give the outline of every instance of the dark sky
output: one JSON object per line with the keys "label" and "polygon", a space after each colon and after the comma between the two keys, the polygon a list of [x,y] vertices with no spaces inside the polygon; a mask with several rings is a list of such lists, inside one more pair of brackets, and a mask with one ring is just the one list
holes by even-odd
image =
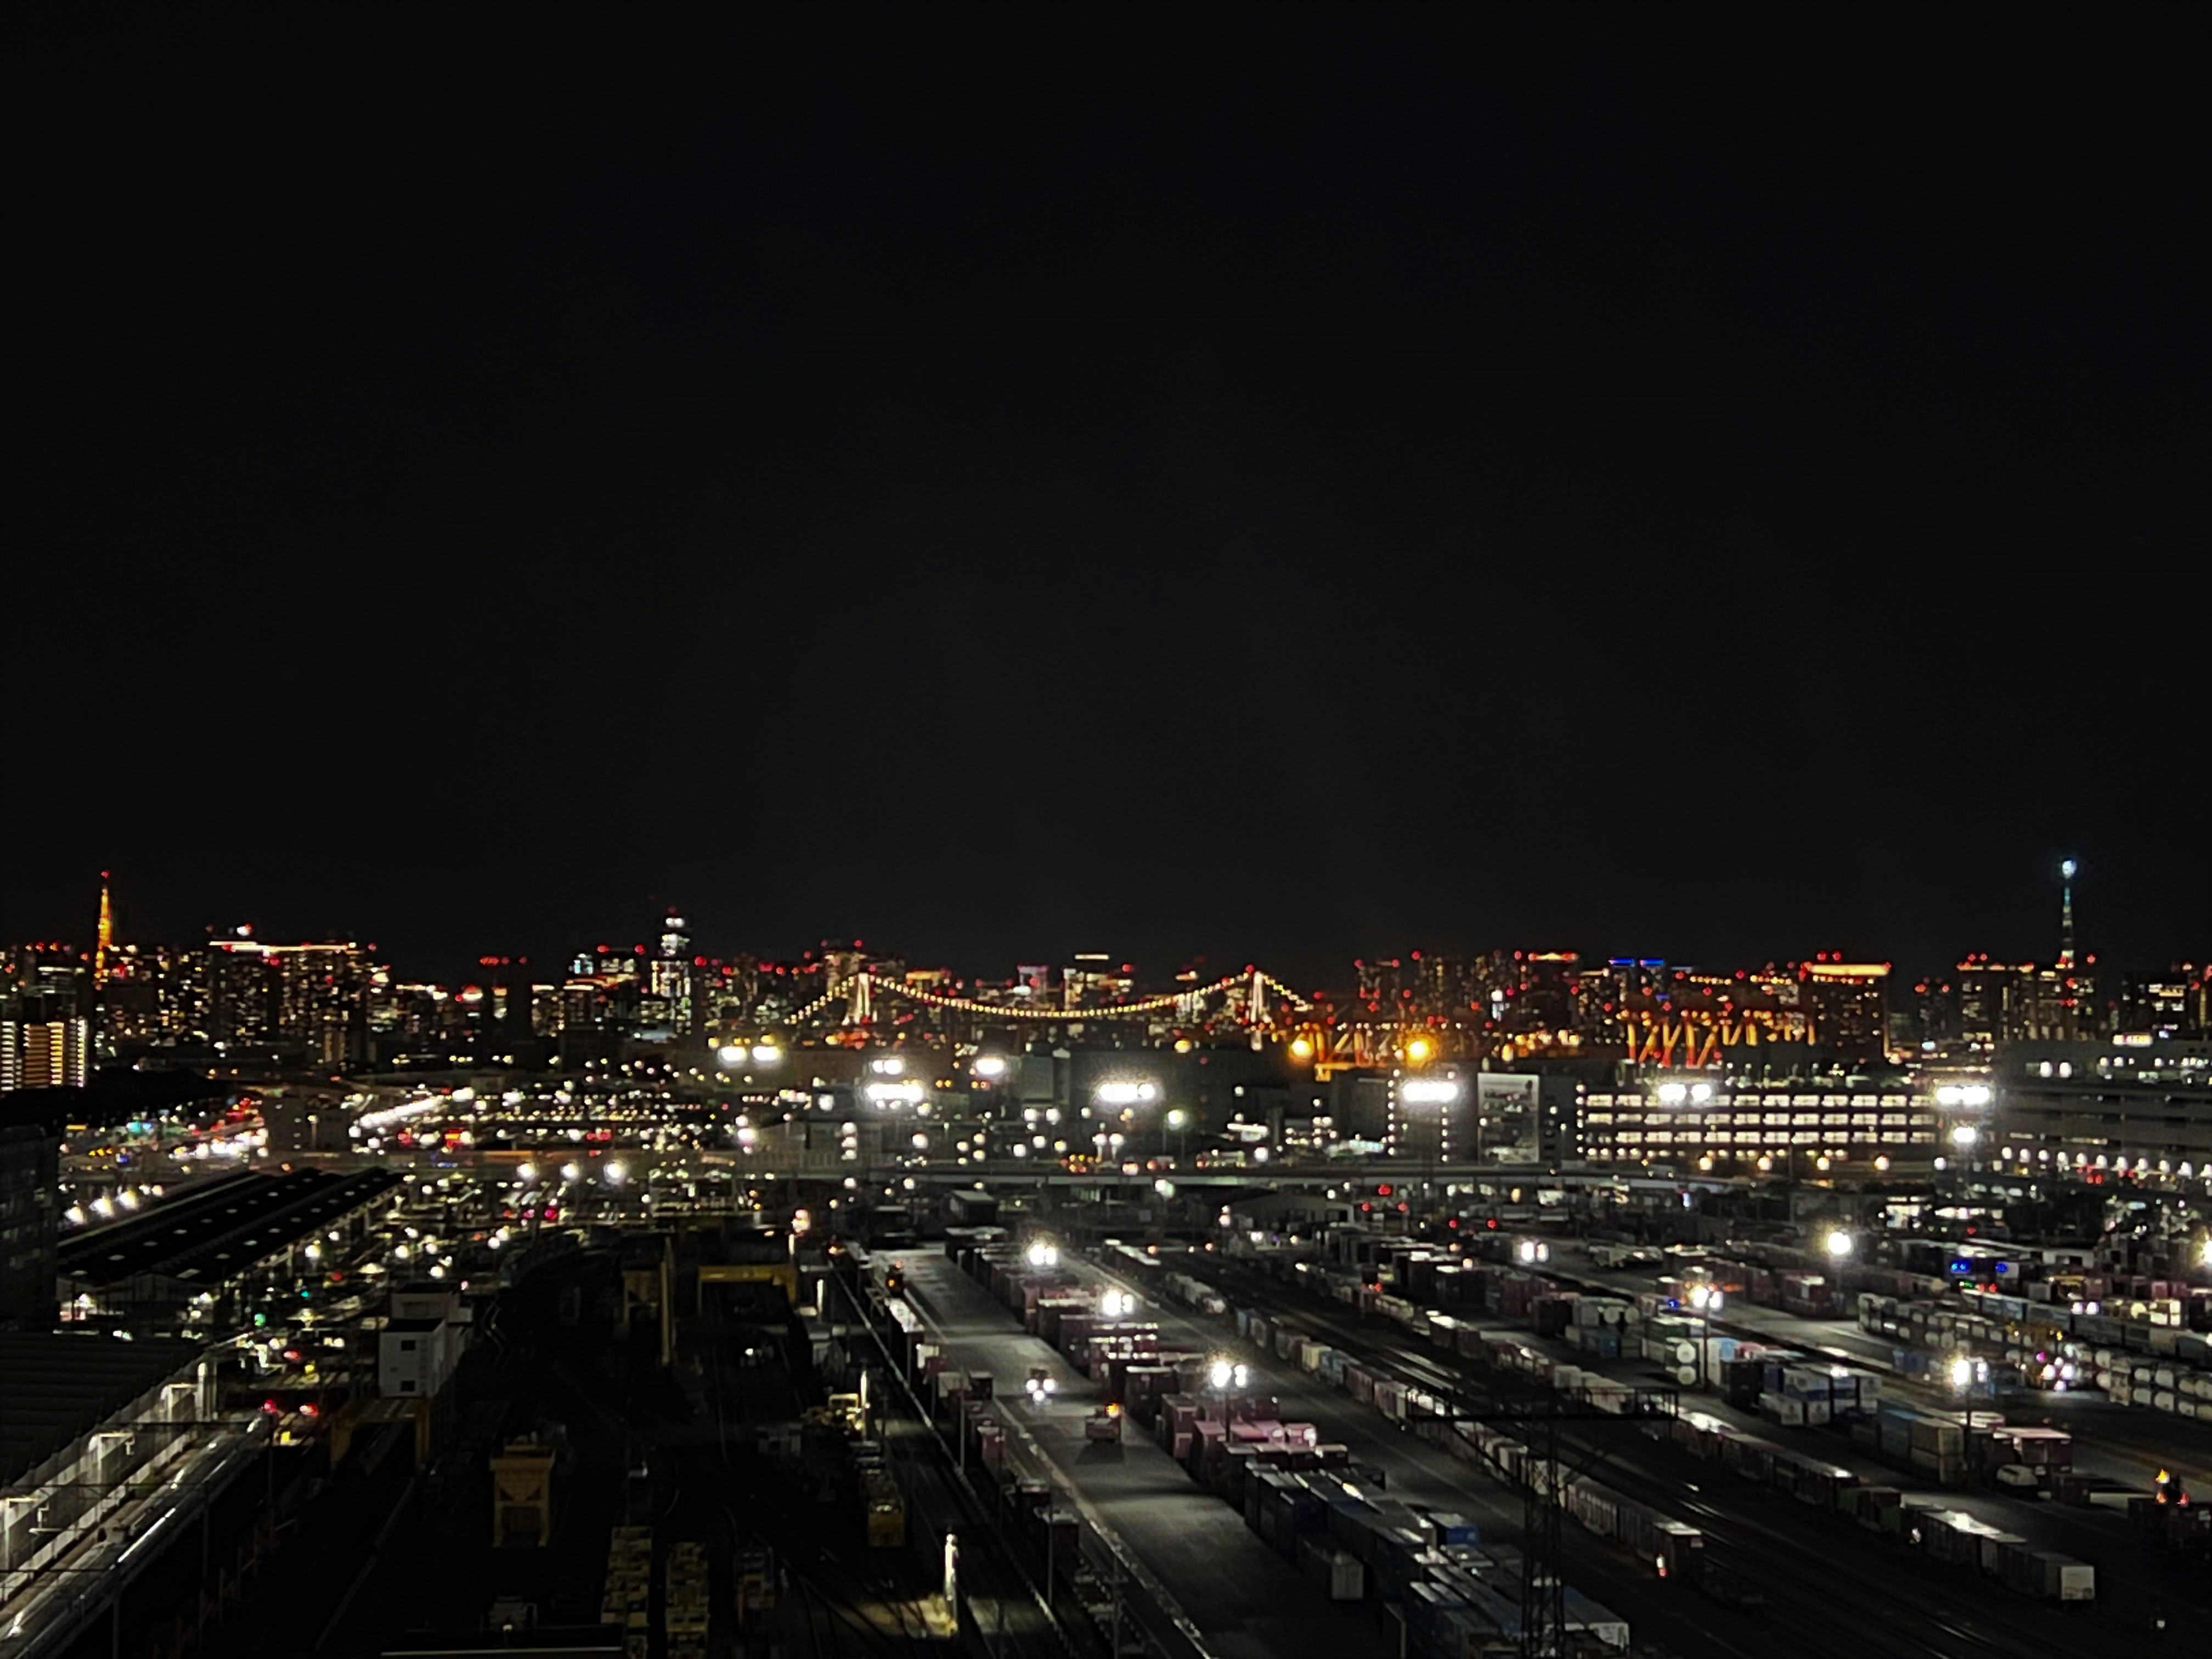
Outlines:
{"label": "dark sky", "polygon": [[1090,947],[1164,969],[1196,952],[1319,979],[1357,952],[1561,944],[1720,963],[1838,948],[1925,963],[1969,948],[2048,952],[2057,857],[2080,855],[2085,937],[2111,958],[2149,963],[2212,949],[2207,701],[2205,240],[2197,44],[2183,16],[1990,20],[1972,37],[1613,33],[1597,13],[1554,40],[1386,32],[1352,14],[1285,13],[1211,39],[1161,16],[1090,14],[1096,33],[873,34],[856,13],[817,40],[410,15],[128,25],[20,40],[9,57],[9,785],[0,830],[0,937],[87,934],[97,869],[117,867],[126,933],[179,937],[246,917],[273,933],[356,929],[415,968],[646,933],[664,902],[684,905],[708,948],[787,951],[842,933],[977,969]]}

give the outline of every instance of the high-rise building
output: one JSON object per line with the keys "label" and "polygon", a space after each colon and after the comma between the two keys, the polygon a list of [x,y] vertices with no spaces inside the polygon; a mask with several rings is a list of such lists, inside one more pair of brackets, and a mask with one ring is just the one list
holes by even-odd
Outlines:
{"label": "high-rise building", "polygon": [[1891,1046],[1887,987],[1891,968],[1888,963],[1849,963],[1823,956],[1799,965],[1801,1002],[1811,1005],[1815,1044],[1831,1058],[1847,1060],[1877,1060],[1886,1054]]}
{"label": "high-rise building", "polygon": [[72,1013],[58,1017],[32,1012],[0,1018],[0,1091],[84,1085],[90,1080],[90,1024],[83,1017]]}
{"label": "high-rise building", "polygon": [[1959,1028],[1964,1041],[1985,1047],[2002,1042],[2092,1041],[2102,1034],[2105,1012],[2096,1000],[2095,957],[2042,968],[2032,963],[2010,964],[1993,962],[1985,954],[1962,961],[1957,970]]}
{"label": "high-rise building", "polygon": [[2120,978],[2112,1012],[2112,1040],[2138,1043],[2185,1038],[2201,1038],[2212,1034],[2212,974],[2203,964],[2176,963],[2162,973],[2130,975]]}
{"label": "high-rise building", "polygon": [[301,1048],[316,1063],[335,1066],[358,1065],[366,1055],[367,1001],[371,970],[366,952],[356,941],[332,941],[272,945],[242,936],[211,939],[207,950],[210,988],[210,1036],[226,1048]]}
{"label": "high-rise building", "polygon": [[690,942],[684,919],[672,908],[665,917],[656,954],[648,965],[647,994],[655,1001],[657,1020],[675,1036],[690,1036],[698,1027],[694,963],[690,954]]}
{"label": "high-rise building", "polygon": [[2011,964],[1992,961],[1986,952],[1961,960],[1956,969],[1959,1035],[1966,1042],[1987,1046],[2010,1038],[2014,1027],[2016,988],[2022,977],[2034,973],[2032,964]]}

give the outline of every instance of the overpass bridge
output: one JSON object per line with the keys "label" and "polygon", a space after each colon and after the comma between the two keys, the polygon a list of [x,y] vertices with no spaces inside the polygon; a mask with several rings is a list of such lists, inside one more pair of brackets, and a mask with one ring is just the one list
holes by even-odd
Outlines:
{"label": "overpass bridge", "polygon": [[547,1165],[576,1164],[586,1177],[618,1164],[629,1183],[680,1173],[724,1172],[751,1184],[772,1182],[836,1185],[851,1178],[861,1186],[898,1186],[910,1180],[917,1189],[1152,1191],[1164,1179],[1178,1191],[1310,1191],[1375,1186],[1623,1192],[1637,1194],[1735,1191],[1757,1183],[1711,1174],[1686,1175],[1554,1170],[1546,1166],[1383,1158],[1325,1160],[1279,1159],[1263,1165],[1214,1165],[1166,1158],[1112,1170],[1071,1169],[1054,1160],[932,1161],[884,1156],[851,1161],[819,1154],[792,1156],[736,1149],[683,1152],[605,1146],[586,1148],[550,1146],[543,1149],[388,1149],[376,1155],[353,1152],[297,1155],[293,1161],[338,1168],[470,1173],[495,1179],[514,1175],[526,1163],[550,1176]]}

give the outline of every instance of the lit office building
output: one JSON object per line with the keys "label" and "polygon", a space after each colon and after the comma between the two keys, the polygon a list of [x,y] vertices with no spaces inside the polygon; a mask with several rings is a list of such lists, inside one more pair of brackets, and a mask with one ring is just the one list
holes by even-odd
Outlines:
{"label": "lit office building", "polygon": [[261,1047],[301,1048],[314,1061],[332,1066],[356,1064],[365,1056],[366,1001],[371,971],[362,946],[351,941],[273,945],[243,937],[211,940],[208,948],[211,1038],[232,1048]]}
{"label": "lit office building", "polygon": [[1938,1124],[1934,1100],[1927,1094],[1902,1091],[1830,1092],[1735,1091],[1702,1079],[1663,1081],[1648,1091],[1591,1092],[1583,1098],[1580,1132],[1583,1158],[1597,1164],[1662,1163],[1741,1174],[1747,1164],[1763,1171],[1795,1166],[1801,1174],[1820,1167],[1820,1159],[1864,1166],[1880,1158],[1922,1161],[1936,1154]]}
{"label": "lit office building", "polygon": [[90,1078],[90,1023],[82,1017],[44,1018],[0,1018],[0,1091],[63,1086],[84,1086]]}

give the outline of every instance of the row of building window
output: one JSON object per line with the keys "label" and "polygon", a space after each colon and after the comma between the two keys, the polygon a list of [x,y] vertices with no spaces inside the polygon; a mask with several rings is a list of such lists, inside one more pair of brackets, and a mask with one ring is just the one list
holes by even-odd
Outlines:
{"label": "row of building window", "polygon": [[1640,1124],[1647,1128],[1670,1128],[1698,1124],[1717,1132],[1723,1127],[1743,1128],[1771,1127],[1905,1127],[1933,1128],[1933,1115],[1918,1113],[1861,1111],[1857,1112],[1737,1113],[1726,1115],[1712,1115],[1701,1119],[1669,1113],[1636,1114],[1605,1112],[1584,1112],[1582,1121],[1588,1127]]}
{"label": "row of building window", "polygon": [[1782,1146],[1794,1145],[1891,1145],[1933,1144],[1931,1136],[1901,1129],[1879,1130],[1837,1130],[1776,1132],[1715,1131],[1709,1133],[1692,1129],[1645,1131],[1623,1128],[1609,1138],[1614,1145],[1727,1145]]}

